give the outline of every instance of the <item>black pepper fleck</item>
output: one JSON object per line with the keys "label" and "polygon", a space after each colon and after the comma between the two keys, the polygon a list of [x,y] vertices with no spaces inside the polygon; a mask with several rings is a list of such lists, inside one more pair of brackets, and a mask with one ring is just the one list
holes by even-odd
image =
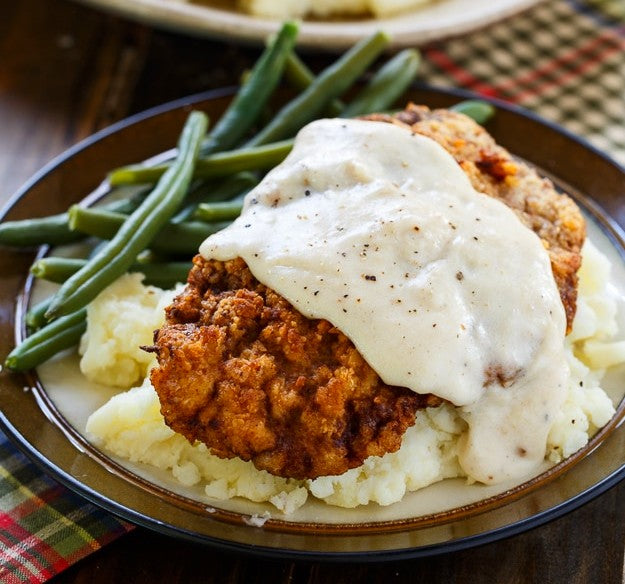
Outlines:
{"label": "black pepper fleck", "polygon": [[458,281],[462,281],[464,277],[463,273],[460,271],[459,270],[456,274],[456,278]]}
{"label": "black pepper fleck", "polygon": [[365,280],[370,281],[377,281],[377,279],[375,275],[365,275]]}

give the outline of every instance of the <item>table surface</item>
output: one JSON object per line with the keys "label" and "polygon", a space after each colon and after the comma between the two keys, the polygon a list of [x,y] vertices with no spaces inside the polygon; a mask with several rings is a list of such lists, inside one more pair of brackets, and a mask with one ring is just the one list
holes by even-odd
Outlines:
{"label": "table surface", "polygon": [[[0,0],[0,147],[0,204],[38,168],[74,143],[128,115],[185,95],[236,83],[242,71],[257,57],[258,49],[179,36],[106,15],[65,0]],[[268,560],[232,555],[173,539],[139,528],[63,572],[53,582],[97,584],[101,583],[256,582],[314,583],[365,582],[472,582],[611,583],[623,581],[623,547],[625,527],[625,484],[621,484],[583,507],[551,523],[506,540],[465,551],[430,558],[386,564],[331,564]],[[308,55],[319,66],[330,58],[324,55]]]}

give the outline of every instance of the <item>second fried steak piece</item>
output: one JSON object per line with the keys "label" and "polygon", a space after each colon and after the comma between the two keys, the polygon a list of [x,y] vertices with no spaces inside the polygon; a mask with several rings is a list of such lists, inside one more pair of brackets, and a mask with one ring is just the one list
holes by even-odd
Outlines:
{"label": "second fried steak piece", "polygon": [[151,378],[162,404],[161,410],[168,425],[191,441],[198,440],[209,445],[211,452],[223,458],[240,457],[275,475],[300,479],[341,473],[362,463],[368,457],[398,450],[405,430],[414,423],[416,410],[441,403],[435,396],[418,395],[407,389],[385,385],[357,351],[349,339],[325,320],[311,320],[301,315],[283,298],[257,281],[241,259],[224,262],[204,259],[198,255],[189,276],[188,285],[167,310],[167,324],[154,335],[160,366],[152,371]]}

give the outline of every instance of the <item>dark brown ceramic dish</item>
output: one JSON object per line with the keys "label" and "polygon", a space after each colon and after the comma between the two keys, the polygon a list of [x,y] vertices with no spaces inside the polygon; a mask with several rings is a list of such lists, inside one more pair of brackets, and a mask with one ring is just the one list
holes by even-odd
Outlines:
{"label": "dark brown ceramic dish", "polygon": [[[587,448],[537,478],[497,496],[435,514],[391,520],[376,516],[375,509],[369,519],[350,520],[350,510],[340,512],[340,523],[269,520],[260,528],[248,525],[249,515],[217,508],[207,511],[207,503],[174,493],[155,482],[138,477],[97,450],[61,416],[35,375],[14,375],[4,370],[0,376],[0,422],[3,428],[32,459],[60,481],[97,504],[129,520],[166,533],[225,548],[259,554],[342,560],[390,559],[439,553],[482,543],[517,533],[563,514],[606,490],[625,475],[625,429],[618,424],[624,413],[621,405],[613,422],[596,435]],[[141,160],[172,146],[191,106],[202,109],[215,119],[228,101],[228,92],[214,92],[167,105],[119,124],[82,143],[41,171],[14,197],[5,214],[10,219],[60,212],[96,189],[107,171],[119,165]],[[558,129],[520,111],[498,104],[498,112],[488,127],[498,141],[520,157],[530,161],[575,196],[621,256],[625,256],[619,224],[625,225],[625,171],[602,155]],[[19,300],[33,253],[5,251],[0,256],[0,310],[0,358],[4,358],[21,332]],[[447,107],[467,95],[416,87],[406,98],[435,107]]]}

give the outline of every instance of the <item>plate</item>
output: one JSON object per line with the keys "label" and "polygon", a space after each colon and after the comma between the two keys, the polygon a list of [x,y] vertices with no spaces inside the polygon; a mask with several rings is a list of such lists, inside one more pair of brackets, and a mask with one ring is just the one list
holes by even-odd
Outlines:
{"label": "plate", "polygon": [[[303,21],[298,39],[298,45],[325,50],[347,49],[360,39],[382,28],[392,36],[392,45],[396,47],[420,45],[435,40],[467,33],[512,15],[536,4],[541,0],[472,0],[440,0],[422,8],[386,19],[361,19],[326,21]],[[279,23],[274,20],[254,17],[226,8],[233,3],[222,0],[206,0],[198,2],[186,2],[182,0],[80,0],[85,4],[152,25],[167,29],[201,36],[218,37],[226,40],[237,39],[246,42],[263,43],[269,35],[277,30]]]}
{"label": "plate", "polygon": [[[69,367],[68,383],[60,387],[42,382],[52,369],[41,368],[41,379],[32,373],[20,375],[4,371],[0,374],[0,426],[30,458],[65,485],[100,506],[128,520],[164,533],[221,548],[266,556],[368,561],[424,556],[482,544],[529,529],[565,513],[605,491],[625,476],[625,429],[621,423],[625,408],[622,402],[613,421],[599,432],[584,450],[521,486],[506,488],[504,492],[483,490],[488,495],[433,512],[417,513],[407,519],[394,516],[391,507],[369,506],[359,510],[335,510],[320,504],[326,515],[337,515],[334,521],[314,516],[293,522],[274,518],[258,526],[259,507],[252,504],[240,508],[195,499],[187,493],[170,487],[153,473],[123,465],[97,450],[81,433],[81,421],[92,408],[88,391],[76,399],[78,391],[72,387],[71,360],[51,367]],[[107,171],[117,166],[147,158],[171,147],[191,108],[200,108],[216,119],[231,97],[225,90],[194,96],[135,116],[91,137],[45,167],[14,196],[4,213],[8,220],[63,211],[72,203],[87,196],[95,200],[107,189],[99,183]],[[595,242],[613,257],[617,287],[625,292],[625,240],[620,225],[625,225],[625,203],[622,197],[625,171],[605,156],[560,129],[514,107],[495,102],[498,111],[488,127],[498,141],[520,157],[532,163],[575,197],[590,220],[589,228]],[[0,357],[6,356],[21,333],[25,280],[34,252],[3,252],[0,256]],[[463,92],[443,91],[422,86],[411,89],[405,99],[443,108],[469,96]],[[618,372],[613,389],[620,397],[624,396],[623,371]],[[438,498],[452,492],[449,485],[443,485]]]}

